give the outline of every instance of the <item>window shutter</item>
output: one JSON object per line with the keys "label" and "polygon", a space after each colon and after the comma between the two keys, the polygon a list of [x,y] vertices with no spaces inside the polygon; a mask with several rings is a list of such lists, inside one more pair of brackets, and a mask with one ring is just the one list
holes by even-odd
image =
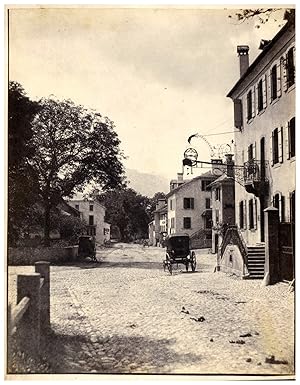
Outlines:
{"label": "window shutter", "polygon": [[273,150],[274,133],[274,132],[275,131],[273,131],[270,137],[270,159],[272,167],[274,165]]}
{"label": "window shutter", "polygon": [[293,48],[293,59],[294,67],[296,70],[296,58],[295,45]]}
{"label": "window shutter", "polygon": [[271,69],[267,72],[269,72],[268,77],[268,94],[269,104],[271,104],[272,100],[272,69]]}
{"label": "window shutter", "polygon": [[254,142],[253,145],[253,159],[256,160],[257,159],[256,156],[256,142]]}
{"label": "window shutter", "polygon": [[247,215],[246,217],[247,213],[246,206],[247,201],[245,199],[243,202],[244,218],[244,227],[242,228],[247,229]]}
{"label": "window shutter", "polygon": [[194,209],[194,198],[191,198],[191,209]]}
{"label": "window shutter", "polygon": [[282,163],[283,161],[283,132],[282,127],[279,127],[278,130],[278,157],[279,163]]}
{"label": "window shutter", "polygon": [[183,209],[186,209],[187,207],[187,203],[186,198],[183,198]]}
{"label": "window shutter", "polygon": [[287,70],[287,57],[286,55],[282,57],[281,58],[282,77],[283,89],[285,92],[288,88]]}
{"label": "window shutter", "polygon": [[285,221],[285,197],[281,195],[280,200],[280,221],[283,222]]}
{"label": "window shutter", "polygon": [[280,97],[282,92],[281,89],[282,76],[281,69],[280,61],[278,61],[276,65],[277,71],[276,69],[277,83],[277,97]]}
{"label": "window shutter", "polygon": [[[251,212],[250,207],[250,201],[252,201],[252,199],[251,199],[247,201],[248,205],[248,224],[247,228],[250,229],[251,220],[250,216]],[[253,204],[252,206],[252,213],[253,211]]]}
{"label": "window shutter", "polygon": [[257,83],[254,88],[255,89],[256,101],[255,106],[256,104],[256,115],[258,115],[259,111],[259,105],[258,90],[258,84],[260,83]]}
{"label": "window shutter", "polygon": [[254,198],[253,206],[253,210],[254,224],[254,228],[256,231],[257,227],[257,200],[258,199]]}
{"label": "window shutter", "polygon": [[234,102],[234,123],[235,127],[241,129],[242,125],[243,127],[242,120],[242,100],[240,99],[235,99]]}
{"label": "window shutter", "polygon": [[255,116],[255,103],[256,97],[255,90],[255,86],[253,86],[251,90],[252,94],[252,118],[256,117]]}
{"label": "window shutter", "polygon": [[290,126],[289,122],[286,122],[285,124],[285,128],[284,132],[285,136],[285,143],[286,155],[287,159],[290,159],[291,154],[290,153]]}
{"label": "window shutter", "polygon": [[265,75],[262,80],[263,97],[263,108],[266,108],[267,104],[267,75]]}

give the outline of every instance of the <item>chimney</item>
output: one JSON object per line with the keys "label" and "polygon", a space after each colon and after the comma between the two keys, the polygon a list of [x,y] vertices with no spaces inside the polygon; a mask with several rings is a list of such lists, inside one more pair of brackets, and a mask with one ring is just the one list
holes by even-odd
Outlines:
{"label": "chimney", "polygon": [[177,181],[179,182],[183,182],[183,173],[177,173]]}
{"label": "chimney", "polygon": [[240,63],[240,77],[244,76],[243,75],[247,70],[249,66],[249,57],[248,53],[249,49],[249,46],[243,45],[239,45],[241,46],[237,46],[237,52],[239,57]]}
{"label": "chimney", "polygon": [[165,199],[158,199],[158,201],[156,205],[156,210],[157,210],[163,207],[164,205],[165,207],[166,201]]}
{"label": "chimney", "polygon": [[228,177],[232,177],[233,179],[234,175],[234,170],[233,165],[234,167],[234,161],[232,160],[233,154],[227,154],[225,155],[226,161],[225,161],[227,166],[226,173]]}

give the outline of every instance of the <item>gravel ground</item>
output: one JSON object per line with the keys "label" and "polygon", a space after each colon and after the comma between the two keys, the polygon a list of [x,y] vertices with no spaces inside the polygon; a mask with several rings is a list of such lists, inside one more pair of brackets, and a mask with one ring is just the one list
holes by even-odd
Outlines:
{"label": "gravel ground", "polygon": [[[196,273],[186,272],[184,266],[179,265],[171,277],[162,267],[164,249],[123,244],[97,252],[98,264],[89,262],[73,265],[51,267],[51,324],[53,332],[47,351],[53,373],[123,373],[174,374],[292,375],[294,371],[294,293],[288,291],[288,286],[282,283],[262,288],[260,280],[245,280],[219,272],[214,274],[215,256],[198,250]],[[9,287],[9,302],[15,303],[15,277],[18,272],[33,271],[33,267],[9,267],[8,281]]]}

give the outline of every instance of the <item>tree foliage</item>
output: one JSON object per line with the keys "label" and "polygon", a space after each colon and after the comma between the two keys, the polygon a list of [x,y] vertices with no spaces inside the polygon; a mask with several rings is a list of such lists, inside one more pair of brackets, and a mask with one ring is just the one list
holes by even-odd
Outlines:
{"label": "tree foliage", "polygon": [[[260,24],[264,24],[268,22],[271,18],[275,21],[278,21],[276,15],[277,11],[281,11],[283,8],[255,8],[253,9],[241,9],[234,13],[234,15],[229,15],[228,17],[235,20],[239,23],[243,23],[248,20],[253,19],[257,19],[259,23],[255,27],[260,29]],[[295,9],[287,8],[284,14],[284,19],[291,22],[295,22]],[[279,24],[279,27],[283,25]]]}
{"label": "tree foliage", "polygon": [[117,226],[120,232],[123,241],[130,241],[139,238],[146,238],[148,235],[148,224],[150,221],[150,202],[149,198],[144,196],[129,188],[126,188],[118,190],[108,191],[98,196],[98,200],[106,206],[106,220],[113,226]]}
{"label": "tree foliage", "polygon": [[8,202],[8,240],[10,244],[14,245],[19,239],[23,229],[26,227],[31,216],[31,211],[38,195],[38,189],[35,182],[36,178],[36,174],[27,161],[35,154],[35,148],[32,142],[33,133],[31,127],[31,123],[35,115],[39,109],[38,103],[30,100],[27,96],[22,86],[16,82],[10,82],[8,92]]}
{"label": "tree foliage", "polygon": [[76,105],[70,100],[60,101],[52,97],[40,101],[41,108],[34,118],[32,125],[33,134],[32,141],[36,150],[34,155],[30,160],[30,165],[38,176],[36,181],[43,202],[45,213],[45,219],[44,234],[45,240],[49,240],[49,225],[51,209],[56,206],[63,197],[67,197],[73,194],[75,190],[83,189],[86,184],[95,180],[103,189],[114,188],[122,185],[123,166],[121,162],[123,157],[119,147],[120,142],[114,128],[113,122],[97,113]]}
{"label": "tree foliage", "polygon": [[72,243],[76,243],[78,241],[78,237],[85,232],[86,228],[86,224],[81,218],[70,216],[72,215],[61,215],[59,223],[59,228],[60,234],[62,239],[69,241],[72,245]]}
{"label": "tree foliage", "polygon": [[74,104],[71,100],[58,100],[54,97],[44,98],[37,102],[30,101],[21,85],[12,81],[9,86],[8,112],[9,124],[9,216],[11,225],[11,234],[19,225],[17,216],[25,218],[28,210],[28,220],[32,219],[29,212],[33,207],[30,197],[42,203],[44,210],[44,238],[49,244],[51,213],[63,197],[70,197],[75,191],[82,191],[89,182],[95,182],[104,191],[110,188],[120,188],[123,184],[123,168],[122,161],[124,157],[119,147],[120,143],[112,121],[96,112]]}
{"label": "tree foliage", "polygon": [[159,199],[164,199],[166,198],[166,194],[162,192],[158,192],[154,194],[154,195],[150,200],[150,205],[149,210],[151,214],[151,217],[153,217],[153,213],[156,209],[156,205],[157,205]]}

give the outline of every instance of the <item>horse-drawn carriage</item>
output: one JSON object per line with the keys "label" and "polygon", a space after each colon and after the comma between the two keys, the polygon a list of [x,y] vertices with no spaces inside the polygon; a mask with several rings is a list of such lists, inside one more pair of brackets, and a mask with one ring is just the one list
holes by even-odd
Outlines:
{"label": "horse-drawn carriage", "polygon": [[171,275],[172,273],[174,264],[178,264],[180,263],[185,265],[187,272],[190,264],[192,272],[194,272],[196,268],[196,257],[195,252],[190,249],[190,239],[188,235],[184,233],[176,233],[169,235],[166,239],[166,258],[163,262],[164,270],[167,268]]}

